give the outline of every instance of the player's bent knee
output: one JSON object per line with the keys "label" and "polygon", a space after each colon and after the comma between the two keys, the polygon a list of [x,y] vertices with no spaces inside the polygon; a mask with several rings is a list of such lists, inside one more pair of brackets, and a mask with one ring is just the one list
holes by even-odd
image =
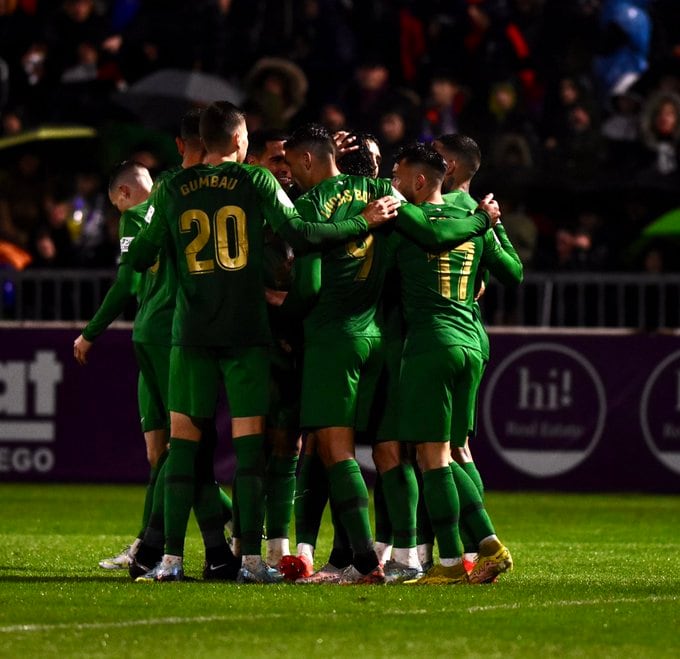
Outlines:
{"label": "player's bent knee", "polygon": [[158,429],[156,430],[148,431],[144,433],[146,448],[147,459],[151,467],[155,467],[158,463],[160,459],[167,449],[168,443],[168,431],[165,429]]}
{"label": "player's bent knee", "polygon": [[202,435],[201,426],[195,419],[183,413],[170,411],[171,423],[171,436],[177,438],[193,441],[199,441]]}
{"label": "player's bent knee", "polygon": [[450,447],[448,442],[437,443],[435,442],[422,443],[417,445],[417,455],[418,463],[422,471],[427,471],[441,468],[448,467],[450,460]]}
{"label": "player's bent knee", "polygon": [[383,442],[376,444],[373,448],[373,460],[380,474],[387,472],[401,464],[401,453],[399,443],[394,440],[389,442]]}

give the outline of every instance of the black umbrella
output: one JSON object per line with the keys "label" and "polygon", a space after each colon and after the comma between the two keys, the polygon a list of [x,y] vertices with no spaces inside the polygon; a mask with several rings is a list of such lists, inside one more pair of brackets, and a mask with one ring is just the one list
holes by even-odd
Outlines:
{"label": "black umbrella", "polygon": [[193,107],[203,107],[215,101],[229,101],[237,105],[241,103],[243,95],[240,89],[220,77],[198,71],[175,69],[162,69],[139,80],[124,92],[117,93],[114,97],[115,101],[141,119],[146,125],[156,127],[176,127],[184,113]]}

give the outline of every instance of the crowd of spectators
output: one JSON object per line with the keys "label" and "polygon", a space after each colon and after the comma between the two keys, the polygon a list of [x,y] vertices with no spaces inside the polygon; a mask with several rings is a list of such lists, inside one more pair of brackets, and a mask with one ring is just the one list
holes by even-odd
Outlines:
{"label": "crowd of spectators", "polygon": [[[680,205],[680,3],[675,0],[179,0],[0,0],[0,140],[44,124],[90,124],[114,143],[126,124],[147,127],[123,155],[145,157],[156,170],[172,164],[149,136],[173,130],[146,106],[142,117],[126,99],[138,81],[161,69],[174,68],[216,75],[226,80],[248,113],[249,128],[291,128],[304,121],[321,121],[331,128],[367,131],[378,136],[383,152],[382,175],[389,176],[394,151],[402,144],[456,131],[470,135],[480,143],[485,160],[471,191],[477,196],[494,191],[501,204],[505,224],[528,269],[558,271],[643,270],[662,272],[677,267],[677,248],[672,239],[659,243],[639,242],[640,231],[657,216]],[[28,148],[7,159],[0,147],[0,239],[28,250],[38,267],[113,265],[116,252],[116,218],[105,197],[107,158],[83,157],[59,147],[57,175],[42,154]]]}

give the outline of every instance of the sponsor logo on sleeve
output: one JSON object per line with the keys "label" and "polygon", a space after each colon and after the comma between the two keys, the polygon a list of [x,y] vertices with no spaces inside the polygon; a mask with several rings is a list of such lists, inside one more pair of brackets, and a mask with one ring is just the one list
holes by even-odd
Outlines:
{"label": "sponsor logo on sleeve", "polygon": [[120,249],[121,253],[127,253],[129,249],[130,245],[133,240],[133,237],[124,237],[120,239]]}
{"label": "sponsor logo on sleeve", "polygon": [[155,212],[155,209],[153,205],[150,205],[145,215],[144,219],[147,224],[149,224],[150,223]]}

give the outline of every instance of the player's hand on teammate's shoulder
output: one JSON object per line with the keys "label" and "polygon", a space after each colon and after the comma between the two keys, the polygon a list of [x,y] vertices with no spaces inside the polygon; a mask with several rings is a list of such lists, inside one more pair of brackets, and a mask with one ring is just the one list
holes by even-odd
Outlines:
{"label": "player's hand on teammate's shoulder", "polygon": [[388,221],[393,220],[397,215],[398,210],[401,204],[400,200],[395,197],[388,195],[375,200],[369,203],[364,209],[361,214],[366,220],[370,228],[373,228],[381,225]]}
{"label": "player's hand on teammate's shoulder", "polygon": [[478,209],[483,210],[490,216],[492,228],[500,221],[501,211],[498,202],[493,198],[493,194],[488,194],[479,202]]}
{"label": "player's hand on teammate's shoulder", "polygon": [[85,339],[81,333],[74,342],[74,357],[79,364],[83,365],[87,364],[87,355],[93,344],[92,342]]}

